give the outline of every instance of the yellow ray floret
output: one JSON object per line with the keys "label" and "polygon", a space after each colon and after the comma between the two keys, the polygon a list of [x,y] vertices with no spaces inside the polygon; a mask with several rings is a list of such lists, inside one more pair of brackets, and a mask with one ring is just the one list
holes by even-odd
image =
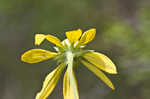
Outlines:
{"label": "yellow ray floret", "polygon": [[41,34],[36,34],[35,37],[35,45],[39,45],[45,40],[46,36],[47,35]]}
{"label": "yellow ray floret", "polygon": [[31,63],[37,63],[48,59],[53,58],[58,55],[56,54],[58,53],[48,51],[41,49],[32,49],[26,52],[21,56],[21,60],[24,62]]}
{"label": "yellow ray floret", "polygon": [[47,98],[51,93],[55,87],[58,81],[58,79],[59,79],[62,72],[64,68],[63,64],[60,64],[57,68],[47,75],[47,76],[43,84],[42,90],[37,94],[36,99],[47,99]]}
{"label": "yellow ray floret", "polygon": [[108,57],[100,53],[94,52],[90,52],[83,55],[83,57],[91,63],[93,64],[100,69],[101,69],[106,72],[113,74],[117,74],[116,66],[114,64]]}
{"label": "yellow ray floret", "polygon": [[68,68],[64,76],[63,85],[63,91],[64,99],[79,99],[78,91],[77,84],[77,83],[74,72],[72,70],[71,76],[69,72],[70,72]]}
{"label": "yellow ray floret", "polygon": [[21,59],[23,62],[30,63],[36,63],[47,60],[53,58],[55,58],[59,64],[59,66],[46,76],[45,81],[44,79],[43,85],[41,89],[36,95],[35,99],[47,99],[54,89],[64,69],[66,68],[63,81],[63,93],[64,99],[79,99],[79,96],[77,83],[75,74],[74,69],[79,61],[83,64],[107,85],[114,90],[115,89],[113,84],[112,83],[109,79],[103,72],[104,71],[111,74],[117,74],[116,66],[115,65],[108,57],[103,54],[96,52],[82,49],[85,45],[86,44],[90,42],[94,39],[96,33],[96,29],[93,28],[86,31],[85,31],[82,36],[82,30],[80,29],[75,30],[66,32],[66,37],[67,37],[62,43],[60,39],[52,35],[36,34],[35,35],[35,45],[40,45],[45,39],[57,46],[54,47],[58,53],[53,52],[42,49],[31,49],[27,51],[21,55]]}
{"label": "yellow ray floret", "polygon": [[68,39],[71,44],[77,42],[80,37],[82,34],[82,30],[80,29],[72,31],[70,31],[66,32],[66,35]]}
{"label": "yellow ray floret", "polygon": [[82,60],[81,62],[90,70],[98,77],[104,82],[111,88],[114,90],[115,89],[114,86],[107,76],[101,71],[98,69],[93,65]]}
{"label": "yellow ray floret", "polygon": [[93,29],[90,29],[85,32],[84,33],[81,37],[80,42],[79,40],[80,45],[84,45],[88,43],[94,39],[96,33],[96,29],[92,28]]}
{"label": "yellow ray floret", "polygon": [[57,46],[62,48],[63,46],[63,45],[60,40],[56,37],[52,35],[46,35],[46,39],[50,42],[56,45]]}

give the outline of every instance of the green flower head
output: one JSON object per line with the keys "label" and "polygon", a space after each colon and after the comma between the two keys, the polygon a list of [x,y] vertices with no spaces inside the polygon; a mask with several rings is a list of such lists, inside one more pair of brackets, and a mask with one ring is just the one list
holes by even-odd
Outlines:
{"label": "green flower head", "polygon": [[26,52],[21,56],[21,60],[24,62],[31,63],[36,63],[50,59],[54,58],[58,61],[59,65],[52,72],[47,75],[43,84],[43,86],[40,92],[36,94],[36,99],[45,99],[51,94],[57,83],[61,75],[63,70],[66,70],[64,75],[63,86],[63,91],[64,99],[79,99],[77,82],[76,79],[74,69],[77,65],[76,62],[79,62],[83,64],[98,77],[104,82],[111,88],[114,90],[115,89],[113,85],[109,79],[102,71],[104,71],[111,74],[117,74],[116,66],[114,64],[108,57],[104,55],[104,54],[89,50],[84,49],[85,45],[90,42],[94,39],[96,33],[96,29],[93,28],[88,30],[82,34],[82,30],[80,29],[75,30],[66,32],[66,37],[68,38],[61,42],[58,38],[52,35],[36,34],[35,37],[35,45],[39,45],[45,40],[47,40],[55,45],[56,52],[53,52],[42,49],[32,49]]}

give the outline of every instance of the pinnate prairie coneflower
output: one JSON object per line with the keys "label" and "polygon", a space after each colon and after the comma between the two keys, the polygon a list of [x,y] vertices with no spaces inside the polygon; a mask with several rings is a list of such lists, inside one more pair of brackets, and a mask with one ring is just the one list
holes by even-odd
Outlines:
{"label": "pinnate prairie coneflower", "polygon": [[86,31],[82,34],[82,30],[80,29],[75,30],[66,32],[66,37],[68,38],[61,42],[58,38],[52,35],[48,34],[49,35],[40,34],[36,34],[35,37],[35,45],[39,45],[45,40],[47,40],[55,45],[56,52],[53,52],[42,49],[33,49],[29,50],[23,54],[22,53],[21,59],[23,62],[30,63],[36,63],[51,59],[53,59],[52,58],[57,60],[59,64],[52,72],[47,75],[43,84],[43,86],[40,92],[36,94],[36,99],[47,99],[47,98],[51,93],[55,87],[61,75],[63,70],[66,70],[64,75],[63,84],[63,93],[64,99],[79,99],[78,88],[75,74],[74,69],[77,65],[76,62],[79,62],[83,64],[98,77],[104,82],[111,88],[114,90],[115,89],[112,83],[109,79],[102,71],[104,71],[111,74],[117,74],[116,66],[114,64],[108,57],[101,53],[96,52],[92,50],[88,50],[84,49],[85,45],[90,42],[94,39],[96,33],[96,29],[93,28]]}

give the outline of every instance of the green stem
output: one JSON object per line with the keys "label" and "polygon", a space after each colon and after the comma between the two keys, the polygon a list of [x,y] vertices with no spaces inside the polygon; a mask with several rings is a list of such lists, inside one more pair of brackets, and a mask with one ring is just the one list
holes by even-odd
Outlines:
{"label": "green stem", "polygon": [[76,99],[77,95],[76,89],[75,84],[76,86],[75,81],[73,70],[73,64],[74,54],[70,51],[68,51],[67,54],[67,60],[68,68],[69,72],[68,70],[69,74],[70,82],[73,89],[74,97],[74,99]]}

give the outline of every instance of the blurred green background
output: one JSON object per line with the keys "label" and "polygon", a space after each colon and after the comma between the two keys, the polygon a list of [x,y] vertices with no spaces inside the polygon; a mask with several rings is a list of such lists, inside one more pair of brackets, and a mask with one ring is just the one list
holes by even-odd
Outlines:
{"label": "blurred green background", "polygon": [[[54,34],[62,40],[65,38],[65,31],[67,31],[80,28],[84,30],[84,31],[90,28],[96,28],[97,32],[95,40],[89,44],[88,48],[103,53],[108,56],[113,60],[117,67],[118,71],[118,75],[108,75],[116,87],[116,91],[113,91],[109,88],[100,80],[84,67],[82,65],[77,71],[77,75],[78,83],[79,87],[80,99],[150,99],[150,32],[150,0],[0,0],[0,99],[34,99],[37,92],[41,90],[42,83],[46,75],[53,70],[56,66],[55,61],[46,61],[41,63],[35,64],[27,64],[20,61],[21,54],[28,50],[32,48],[42,48],[52,50],[54,50],[50,43],[45,41],[40,47],[34,46],[34,33]],[[61,78],[54,91],[48,99],[63,99],[62,90],[62,84],[63,78]]]}

